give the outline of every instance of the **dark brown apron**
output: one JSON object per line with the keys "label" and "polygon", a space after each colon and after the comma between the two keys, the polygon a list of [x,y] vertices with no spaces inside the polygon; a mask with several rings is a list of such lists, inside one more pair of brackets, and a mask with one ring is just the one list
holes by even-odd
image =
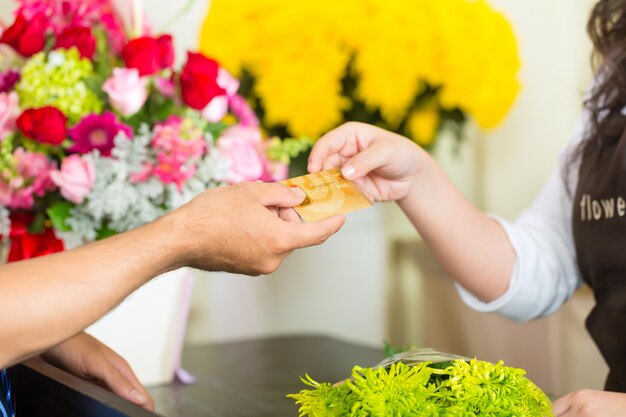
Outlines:
{"label": "dark brown apron", "polygon": [[597,150],[587,151],[582,159],[579,174],[579,181],[574,200],[573,215],[573,233],[579,267],[585,281],[593,290],[596,304],[586,321],[586,326],[611,370],[604,387],[611,391],[626,392],[626,131],[619,140],[601,151]]}

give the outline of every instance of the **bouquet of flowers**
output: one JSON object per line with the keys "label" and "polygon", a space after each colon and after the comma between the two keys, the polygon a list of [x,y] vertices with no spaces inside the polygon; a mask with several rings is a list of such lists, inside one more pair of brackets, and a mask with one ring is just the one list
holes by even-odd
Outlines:
{"label": "bouquet of flowers", "polygon": [[256,115],[238,92],[239,82],[214,60],[200,53],[189,52],[181,70],[174,69],[175,56],[172,36],[154,33],[142,23],[140,10],[128,18],[109,0],[60,1],[56,0],[18,0],[14,23],[0,29],[0,237],[10,241],[9,261],[21,260],[70,248],[142,225],[181,205],[203,190],[223,184],[252,180],[274,181],[286,178],[289,159],[282,151],[280,140],[263,138]]}
{"label": "bouquet of flowers", "polygon": [[202,30],[201,50],[216,57],[230,70],[242,79],[242,94],[248,98],[259,115],[264,128],[278,135],[315,138],[345,121],[360,121],[375,124],[410,137],[426,148],[433,145],[439,131],[446,128],[460,136],[465,122],[471,118],[484,128],[494,127],[501,122],[514,101],[519,88],[517,75],[520,65],[514,33],[505,17],[482,0],[354,0],[336,1],[330,0],[302,1],[280,0],[213,0]]}

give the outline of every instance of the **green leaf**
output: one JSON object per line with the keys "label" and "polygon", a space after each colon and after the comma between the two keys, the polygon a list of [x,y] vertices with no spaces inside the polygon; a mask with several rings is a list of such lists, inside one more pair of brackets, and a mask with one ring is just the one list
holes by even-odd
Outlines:
{"label": "green leaf", "polygon": [[96,240],[102,240],[117,234],[117,232],[107,226],[104,226],[104,227],[100,229],[97,231]]}
{"label": "green leaf", "polygon": [[408,350],[407,348],[392,346],[388,341],[384,341],[384,347],[383,347],[385,355],[388,359],[399,353],[404,352]]}
{"label": "green leaf", "polygon": [[44,213],[40,212],[37,212],[32,222],[29,224],[27,229],[29,233],[34,234],[39,234],[43,233],[45,226],[45,217]]}
{"label": "green leaf", "polygon": [[66,220],[71,216],[71,210],[76,206],[72,203],[65,201],[56,203],[46,210],[47,213],[55,229],[57,230],[66,232],[72,229],[66,224]]}
{"label": "green leaf", "polygon": [[215,138],[219,138],[222,133],[230,126],[222,122],[217,122],[215,123],[208,123],[204,126],[203,127],[205,132],[209,133]]}

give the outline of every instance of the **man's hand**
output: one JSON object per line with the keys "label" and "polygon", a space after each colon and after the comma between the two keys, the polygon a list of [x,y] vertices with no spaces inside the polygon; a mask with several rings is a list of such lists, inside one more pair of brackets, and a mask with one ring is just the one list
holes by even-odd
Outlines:
{"label": "man's hand", "polygon": [[94,381],[98,385],[108,389],[123,398],[154,412],[154,402],[146,390],[141,384],[128,364],[124,359],[108,347],[91,336],[85,333],[80,333],[70,339],[50,349],[42,354],[44,360],[81,378]]}
{"label": "man's hand", "polygon": [[180,209],[162,218],[158,226],[169,229],[162,236],[172,236],[171,242],[182,255],[181,264],[207,270],[216,270],[254,275],[267,274],[276,270],[288,254],[295,249],[321,244],[329,237],[340,229],[345,220],[344,216],[337,216],[315,223],[301,223],[290,209],[304,201],[305,195],[300,189],[287,187],[281,184],[245,183],[233,186],[211,189],[201,194]]}
{"label": "man's hand", "polygon": [[580,390],[569,394],[561,398],[553,403],[553,412],[555,417],[621,417],[626,416],[626,394],[622,393],[610,392],[591,390]]}

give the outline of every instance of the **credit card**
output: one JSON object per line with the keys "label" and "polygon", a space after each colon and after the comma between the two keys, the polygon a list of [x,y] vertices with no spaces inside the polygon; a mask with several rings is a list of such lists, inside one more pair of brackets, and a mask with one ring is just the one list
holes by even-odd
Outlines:
{"label": "credit card", "polygon": [[346,214],[374,205],[353,182],[344,178],[338,168],[328,170],[289,179],[281,182],[288,186],[297,186],[307,195],[302,204],[294,208],[305,222],[315,222],[339,214]]}

